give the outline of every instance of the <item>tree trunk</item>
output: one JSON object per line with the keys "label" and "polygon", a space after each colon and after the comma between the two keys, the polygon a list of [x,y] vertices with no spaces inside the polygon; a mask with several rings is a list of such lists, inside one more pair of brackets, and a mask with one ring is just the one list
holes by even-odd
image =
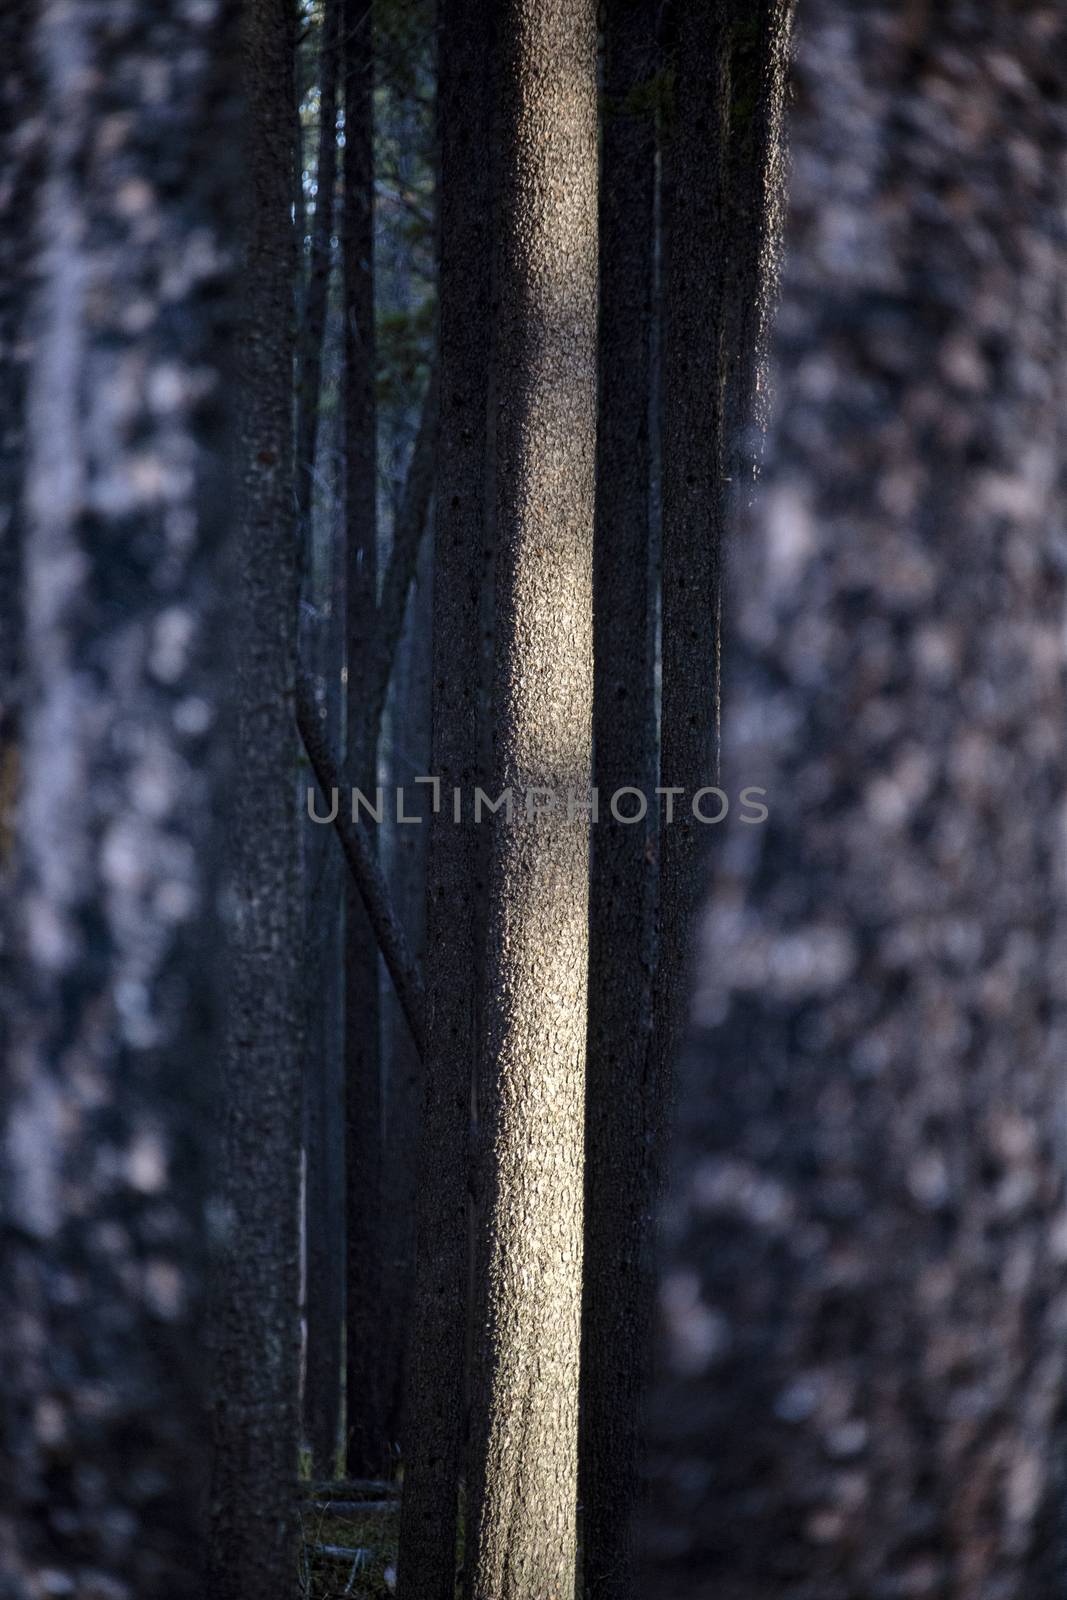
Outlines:
{"label": "tree trunk", "polygon": [[[306,790],[312,774],[304,767],[300,773],[306,923],[303,966],[305,1001],[305,1177],[306,1345],[304,1387],[304,1423],[314,1471],[321,1477],[335,1476],[340,1438],[342,1347],[344,1320],[344,1039],[341,907],[348,873],[333,830],[311,825],[306,816]],[[323,517],[328,547],[324,564],[329,592],[312,596],[314,604],[306,626],[302,654],[323,687],[317,711],[330,748],[338,748],[344,723],[340,666],[343,658],[343,610],[337,602],[343,590],[339,519],[328,510]]]}
{"label": "tree trunk", "polygon": [[663,243],[661,717],[660,785],[680,793],[661,797],[656,972],[649,1094],[659,1107],[650,1114],[657,1144],[686,1011],[691,934],[703,875],[703,829],[691,814],[691,796],[719,779],[721,556],[725,517],[723,331],[726,312],[726,166],[729,131],[730,0],[705,0],[677,8],[672,46],[673,97],[663,155]]}
{"label": "tree trunk", "polygon": [[[423,1067],[400,1000],[391,984],[385,991],[384,1021],[387,1046],[385,1081],[385,1128],[388,1177],[383,1246],[386,1272],[383,1288],[383,1390],[387,1436],[398,1443],[405,1462],[403,1415],[404,1372],[412,1306],[417,1196],[421,1177],[418,1164],[418,1133]],[[427,854],[431,798],[427,787],[413,782],[431,771],[431,625],[432,553],[429,540],[423,545],[418,581],[412,586],[404,635],[397,652],[397,669],[391,689],[389,717],[389,791],[404,787],[406,814],[421,819],[414,824],[393,821],[388,832],[390,877],[398,909],[414,957],[425,971],[425,915]]]}
{"label": "tree trunk", "polygon": [[[583,1588],[598,1600],[617,1600],[632,1593],[634,1568],[628,1540],[636,1488],[640,1412],[650,1357],[654,1278],[651,1270],[652,1160],[661,1110],[648,1073],[654,881],[649,851],[656,753],[651,566],[649,426],[655,188],[655,8],[650,0],[613,0],[604,15],[604,106],[600,206],[600,323],[594,617],[594,779],[605,810],[594,829],[590,899],[590,953],[586,1139],[580,1495],[583,1509]],[[609,809],[610,797],[627,786],[647,797],[643,819],[618,822]],[[631,818],[637,804],[632,794],[619,804]]]}
{"label": "tree trunk", "polygon": [[489,893],[486,1068],[483,1077],[484,1200],[481,1277],[484,1311],[478,1320],[469,1546],[474,1600],[541,1600],[573,1593],[575,1557],[589,837],[592,713],[592,567],[596,369],[597,213],[596,6],[590,0],[510,0],[500,15],[500,267],[496,312],[497,398],[497,651],[494,690],[496,750],[494,793],[514,791],[515,820],[495,819]]}
{"label": "tree trunk", "polygon": [[[5,1351],[0,1369],[0,1591],[16,1600],[48,1594],[199,1596],[210,1435],[201,1349],[216,1031],[218,742],[221,672],[217,607],[228,518],[219,451],[225,439],[221,296],[228,277],[225,230],[237,190],[232,131],[221,94],[232,72],[220,5],[208,3],[178,22],[166,4],[71,6],[47,1],[5,8],[1,140],[5,280],[0,315],[4,577],[24,581],[4,594],[4,712],[18,667],[22,725],[4,720],[5,785],[16,736],[21,783],[14,835],[2,835],[5,1012],[0,1270]],[[31,207],[29,156],[42,168]]]}
{"label": "tree trunk", "polygon": [[[305,1035],[305,1187],[304,1192],[305,1294],[304,1431],[314,1470],[327,1478],[336,1472],[341,1422],[341,1378],[344,1317],[344,1051],[342,911],[347,876],[343,858],[331,830],[309,826],[304,815],[308,770],[298,772],[306,930],[303,947]],[[326,0],[318,56],[320,119],[316,174],[317,188],[307,290],[298,327],[295,459],[301,564],[298,649],[301,664],[319,688],[318,712],[329,747],[338,751],[343,746],[344,576],[343,535],[332,485],[317,495],[320,416],[326,396],[323,368],[332,274],[337,158],[337,93],[340,64],[340,0]]]}
{"label": "tree trunk", "polygon": [[645,1593],[736,1600],[874,1600],[899,1594],[965,1600],[1052,1600],[1064,1587],[1064,1147],[1062,1121],[1065,922],[1061,896],[1065,702],[1063,519],[1065,18],[1047,5],[905,7],[812,0],[802,11],[789,251],[774,349],[781,399],[768,444],[769,472],[737,582],[736,778],[768,788],[769,823],[746,830],[724,866],[705,930],[694,1045],[682,1086],[663,1287],[666,1365],[656,1404],[657,1492]]}
{"label": "tree trunk", "polygon": [[405,1414],[405,1473],[398,1570],[399,1594],[423,1600],[454,1600],[459,1467],[463,1433],[463,1382],[468,1290],[468,1140],[475,1037],[477,832],[468,812],[457,827],[450,807],[453,787],[469,796],[479,775],[478,706],[489,358],[484,328],[489,316],[490,237],[479,158],[489,145],[491,122],[486,49],[493,22],[485,0],[444,0],[440,17],[438,98],[440,135],[439,338],[440,384],[433,579],[432,772],[440,778],[442,797],[431,827],[426,910],[429,1016],[418,1168],[415,1287],[408,1358],[408,1393]]}
{"label": "tree trunk", "polygon": [[288,1600],[296,1578],[294,1505],[298,1434],[298,1221],[301,1089],[300,944],[294,766],[293,686],[297,597],[292,434],[292,306],[294,259],[291,205],[293,40],[289,0],[247,0],[243,17],[248,129],[244,157],[247,203],[237,395],[240,487],[234,615],[235,770],[227,864],[232,902],[225,1071],[225,1193],[228,1235],[216,1330],[216,1460],[209,1594],[216,1600]]}
{"label": "tree trunk", "polygon": [[297,378],[295,456],[296,491],[304,562],[308,563],[309,520],[313,503],[322,379],[322,359],[331,272],[337,157],[337,88],[340,53],[340,0],[324,0],[319,59],[319,135],[316,174],[316,195],[309,267],[297,353]]}
{"label": "tree trunk", "polygon": [[[344,252],[347,580],[347,648],[346,765],[351,782],[373,797],[376,781],[378,729],[368,715],[361,657],[372,648],[377,600],[377,495],[374,313],[373,144],[373,47],[371,9],[365,0],[346,0],[343,14],[345,91]],[[350,883],[346,898],[345,974],[346,1099],[346,1457],[350,1476],[377,1476],[389,1466],[381,1367],[382,1197],[383,1126],[378,955],[374,936],[359,897]]]}

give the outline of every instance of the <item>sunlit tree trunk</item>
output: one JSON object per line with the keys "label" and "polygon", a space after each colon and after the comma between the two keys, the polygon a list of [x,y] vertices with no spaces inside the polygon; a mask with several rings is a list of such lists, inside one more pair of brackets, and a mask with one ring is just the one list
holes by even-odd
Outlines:
{"label": "sunlit tree trunk", "polygon": [[[604,810],[594,830],[591,887],[580,1491],[583,1508],[583,1592],[607,1600],[631,1594],[635,1571],[628,1543],[636,1485],[640,1413],[649,1360],[654,1279],[651,1269],[652,1192],[661,1108],[649,1066],[654,873],[651,852],[656,750],[649,426],[655,217],[656,7],[648,0],[615,0],[605,8],[602,161],[600,204],[600,340],[594,619],[594,713],[595,779]],[[633,793],[621,799],[622,823],[610,812],[610,797],[626,787],[645,796],[644,817]]]}
{"label": "sunlit tree trunk", "polygon": [[681,1089],[663,1285],[665,1371],[655,1406],[656,1502],[642,1590],[654,1596],[844,1600],[904,1594],[950,1600],[1051,1600],[1064,1586],[1064,955],[1062,808],[1065,779],[1064,510],[1064,15],[1045,5],[902,7],[813,0],[801,9],[788,252],[773,349],[776,396],[765,482],[732,589],[737,653],[729,706],[737,736],[725,786],[765,785],[770,821],[737,832],[705,925],[692,1049]]}
{"label": "sunlit tree trunk", "polygon": [[[541,1599],[573,1593],[575,1549],[589,835],[592,711],[592,556],[596,369],[597,208],[596,9],[591,0],[513,0],[499,13],[500,129],[500,270],[496,293],[497,427],[497,582],[494,795],[510,787],[517,803],[514,821],[494,821],[487,942],[487,1060],[482,1076],[483,1160],[482,1312],[477,1325],[469,1559],[475,1600]],[[567,816],[569,795],[580,809]]]}
{"label": "sunlit tree trunk", "polygon": [[[4,279],[0,302],[3,641],[0,694],[0,845],[4,1034],[0,1265],[0,1591],[15,1600],[46,1594],[199,1596],[210,1441],[202,1326],[215,1083],[219,771],[217,731],[222,680],[217,622],[229,517],[224,481],[223,351],[230,219],[237,189],[232,127],[221,95],[232,75],[219,4],[179,18],[168,5],[8,6],[0,26],[0,195]],[[17,671],[22,718],[11,716]],[[7,804],[18,776],[18,812]]]}
{"label": "sunlit tree trunk", "polygon": [[294,239],[291,224],[293,31],[289,0],[245,0],[242,49],[247,104],[244,148],[245,222],[236,398],[238,433],[237,568],[226,596],[233,637],[234,769],[226,866],[231,900],[224,1105],[224,1191],[227,1234],[216,1329],[216,1451],[209,1593],[213,1600],[278,1600],[291,1596],[295,1570],[295,1488],[298,1434],[298,1213],[301,1130],[300,943],[293,695],[297,600],[292,425]]}

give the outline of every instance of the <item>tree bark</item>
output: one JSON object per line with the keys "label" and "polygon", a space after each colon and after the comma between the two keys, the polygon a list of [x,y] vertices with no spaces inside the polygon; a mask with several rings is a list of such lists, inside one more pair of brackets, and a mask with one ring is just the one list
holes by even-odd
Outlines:
{"label": "tree bark", "polygon": [[218,929],[213,896],[218,857],[220,659],[218,617],[228,516],[219,450],[225,440],[223,357],[229,268],[227,231],[238,182],[223,91],[233,68],[220,4],[178,18],[167,4],[41,4],[4,8],[1,152],[6,276],[0,313],[4,582],[23,580],[5,593],[2,707],[9,713],[13,675],[22,691],[20,723],[5,715],[3,756],[19,760],[19,809],[2,843],[4,1058],[0,1263],[4,1351],[0,1379],[0,1591],[14,1600],[45,1594],[199,1596],[205,1486],[210,1460],[207,1394],[199,1351],[207,1260]]}
{"label": "tree bark", "polygon": [[229,812],[228,870],[232,902],[225,1067],[225,1196],[228,1234],[216,1329],[216,1456],[209,1593],[213,1600],[281,1600],[292,1592],[296,1568],[294,1504],[298,1438],[298,1291],[302,1044],[298,953],[300,946],[293,720],[297,585],[292,426],[294,240],[291,222],[293,51],[289,0],[245,0],[243,50],[247,104],[245,240],[237,392],[240,482],[237,571],[233,597],[235,654],[234,790]]}
{"label": "tree bark", "polygon": [[322,358],[331,271],[337,160],[337,91],[340,56],[340,13],[342,0],[324,0],[319,59],[319,93],[320,121],[316,173],[316,193],[307,286],[304,299],[297,353],[297,377],[295,459],[297,503],[305,568],[309,562],[308,545],[310,531],[308,524],[313,504],[322,375]]}
{"label": "tree bark", "polygon": [[[385,1080],[385,1138],[389,1186],[384,1218],[386,1275],[383,1296],[384,1399],[388,1438],[398,1441],[402,1459],[406,1459],[403,1418],[406,1356],[412,1309],[417,1197],[421,1177],[418,1164],[422,1063],[397,995],[387,990],[384,1021],[388,1047]],[[427,785],[413,786],[413,780],[431,772],[432,549],[429,539],[423,546],[418,579],[412,586],[407,619],[399,645],[388,718],[390,759],[388,776],[392,786],[404,786],[406,812],[421,819],[414,825],[392,821],[388,834],[390,878],[410,948],[421,971],[425,971],[425,915],[429,820],[432,800]]]}
{"label": "tree bark", "polygon": [[[376,783],[378,729],[370,722],[364,683],[364,657],[372,647],[377,601],[377,497],[374,312],[373,143],[373,47],[371,7],[363,0],[346,0],[343,14],[345,91],[344,252],[347,578],[347,643],[346,766],[353,783],[372,794]],[[389,1458],[381,1380],[382,1176],[383,1123],[378,958],[374,935],[358,896],[350,884],[346,899],[345,974],[346,990],[346,1456],[349,1475],[377,1475],[386,1470]]]}
{"label": "tree bark", "polygon": [[672,53],[673,97],[663,157],[664,280],[662,382],[661,677],[660,786],[679,789],[680,795],[663,797],[660,813],[656,974],[650,1084],[656,1135],[661,1135],[672,1070],[685,1026],[691,935],[703,877],[703,830],[690,811],[691,795],[719,779],[721,558],[727,500],[724,481],[724,325],[726,314],[726,174],[730,105],[730,0],[705,0],[676,10]]}
{"label": "tree bark", "polygon": [[[486,1069],[483,1075],[484,1203],[481,1246],[484,1311],[478,1322],[469,1541],[472,1591],[477,1600],[541,1600],[574,1592],[575,1570],[578,1369],[581,1291],[583,1124],[587,980],[589,819],[584,809],[567,819],[568,795],[586,805],[591,784],[592,652],[592,567],[596,369],[597,213],[596,7],[590,0],[511,0],[500,15],[500,265],[495,326],[497,374],[497,647],[494,692],[496,746],[495,793],[511,787],[518,802],[514,822],[495,819],[489,892]],[[552,810],[527,820],[525,803],[547,789]]]}
{"label": "tree bark", "polygon": [[398,1592],[421,1600],[454,1600],[458,1495],[464,1414],[464,1366],[468,1295],[468,1144],[475,1028],[477,836],[469,812],[458,825],[452,820],[451,797],[455,786],[470,795],[479,773],[478,706],[489,361],[484,329],[489,316],[491,241],[478,156],[488,147],[492,127],[486,49],[493,22],[485,0],[444,0],[440,14],[438,84],[440,154],[439,317],[439,414],[434,543],[431,771],[441,779],[441,805],[431,825],[426,908],[429,1020],[418,1164],[416,1262],[405,1418],[405,1472],[398,1565]]}
{"label": "tree bark", "polygon": [[665,1367],[655,1407],[656,1499],[644,1592],[732,1600],[874,1600],[904,1594],[950,1600],[1052,1600],[1064,1587],[1063,972],[1064,566],[1055,531],[1064,521],[1064,16],[1047,6],[905,8],[815,0],[802,9],[789,248],[773,348],[779,393],[755,523],[739,560],[733,773],[766,789],[771,819],[730,848],[706,924],[696,1004],[698,1030],[681,1089],[663,1285]]}
{"label": "tree bark", "polygon": [[[306,925],[303,961],[305,1004],[305,1276],[306,1338],[304,1374],[304,1427],[313,1467],[320,1477],[335,1474],[341,1431],[341,1381],[344,1314],[344,1054],[342,909],[346,884],[346,866],[334,832],[314,826],[302,817]],[[314,605],[306,625],[302,657],[314,667],[323,692],[313,706],[328,746],[338,748],[343,730],[343,693],[340,668],[343,657],[342,573],[337,518],[330,515],[327,533],[335,558],[327,564],[331,592]],[[306,786],[307,768],[300,772],[301,787]]]}
{"label": "tree bark", "polygon": [[[600,208],[600,319],[596,529],[594,575],[594,779],[605,810],[593,831],[587,1080],[580,1495],[583,1511],[583,1592],[600,1600],[618,1600],[633,1593],[634,1567],[629,1541],[636,1487],[640,1411],[650,1361],[654,1277],[651,1265],[652,1162],[661,1110],[648,1073],[655,882],[650,853],[656,743],[651,554],[649,425],[654,254],[656,61],[655,8],[650,0],[613,0],[605,10]],[[610,797],[627,786],[647,797],[644,819],[619,823],[609,809]]]}

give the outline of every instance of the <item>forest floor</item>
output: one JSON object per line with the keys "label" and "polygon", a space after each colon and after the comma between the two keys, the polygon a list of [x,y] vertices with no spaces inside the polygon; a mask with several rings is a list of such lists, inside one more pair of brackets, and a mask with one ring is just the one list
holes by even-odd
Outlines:
{"label": "forest floor", "polygon": [[394,1594],[399,1508],[392,1486],[337,1483],[316,1486],[301,1509],[302,1539],[299,1590],[299,1600],[374,1600]]}

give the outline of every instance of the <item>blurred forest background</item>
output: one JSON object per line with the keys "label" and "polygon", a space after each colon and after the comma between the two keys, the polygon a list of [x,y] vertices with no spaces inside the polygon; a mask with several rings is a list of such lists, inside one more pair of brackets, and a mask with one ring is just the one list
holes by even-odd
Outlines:
{"label": "blurred forest background", "polygon": [[[432,1600],[1067,1600],[1067,1122],[1064,1117],[1065,976],[1067,14],[1042,0],[653,0],[6,0],[0,34],[0,1600],[315,1600],[388,1594]],[[475,820],[475,788],[517,804]]]}

